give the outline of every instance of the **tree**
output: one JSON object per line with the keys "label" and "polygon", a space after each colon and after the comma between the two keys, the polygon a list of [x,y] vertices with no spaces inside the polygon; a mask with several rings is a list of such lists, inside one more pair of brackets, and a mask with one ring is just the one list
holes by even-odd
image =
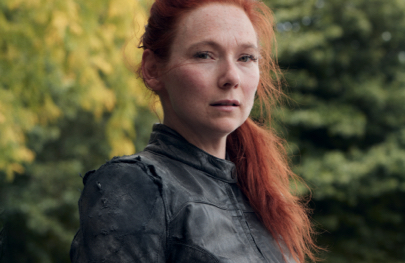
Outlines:
{"label": "tree", "polygon": [[53,1],[45,0],[8,0],[0,2],[0,198],[5,235],[4,262],[69,262],[68,250],[79,223],[77,203],[82,187],[79,174],[99,166],[114,155],[132,154],[136,151],[135,147],[145,146],[145,136],[151,129],[151,125],[156,119],[149,110],[147,96],[142,83],[124,64],[123,52],[130,67],[139,61],[140,53],[137,48],[136,38],[141,34],[145,19],[146,2],[123,0],[80,1],[74,0]]}
{"label": "tree", "polygon": [[295,171],[306,180],[313,191],[314,220],[326,231],[319,236],[319,243],[330,250],[324,256],[326,262],[405,262],[404,233],[405,223],[404,212],[405,184],[405,36],[405,2],[400,0],[387,1],[383,0],[276,0],[267,2],[274,12],[277,20],[279,63],[284,70],[288,86],[289,103],[273,114],[286,123],[280,130],[287,137],[296,167]]}

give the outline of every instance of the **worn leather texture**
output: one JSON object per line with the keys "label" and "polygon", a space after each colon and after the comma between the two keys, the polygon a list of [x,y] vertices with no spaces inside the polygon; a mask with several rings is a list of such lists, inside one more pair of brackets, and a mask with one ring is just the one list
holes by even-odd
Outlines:
{"label": "worn leather texture", "polygon": [[[227,160],[216,158],[191,144],[173,130],[162,124],[155,125],[148,145],[140,154],[114,158],[95,171],[87,172],[83,180],[84,188],[79,201],[80,227],[72,243],[70,256],[73,263],[84,262],[127,263],[131,262],[160,263],[166,262],[181,263],[220,262],[220,263],[285,262],[279,247],[269,232],[264,227],[249,204],[247,199],[237,186],[237,176],[234,164]],[[287,262],[295,262],[286,253],[285,258]]]}

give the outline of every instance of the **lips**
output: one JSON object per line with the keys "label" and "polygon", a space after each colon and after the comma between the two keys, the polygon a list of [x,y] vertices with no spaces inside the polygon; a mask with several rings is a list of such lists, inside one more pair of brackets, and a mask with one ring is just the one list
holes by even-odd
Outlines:
{"label": "lips", "polygon": [[222,101],[217,101],[213,103],[209,104],[212,106],[240,106],[240,105],[239,101],[235,100],[220,100]]}

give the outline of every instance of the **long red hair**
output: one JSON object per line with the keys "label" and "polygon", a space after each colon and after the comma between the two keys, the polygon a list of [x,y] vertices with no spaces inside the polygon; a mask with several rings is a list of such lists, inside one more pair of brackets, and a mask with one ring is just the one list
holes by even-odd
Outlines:
{"label": "long red hair", "polygon": [[[286,247],[294,258],[300,262],[304,262],[306,256],[315,261],[314,252],[317,248],[312,238],[314,232],[308,217],[306,203],[298,197],[292,194],[290,187],[291,181],[298,179],[290,169],[283,141],[271,130],[249,118],[246,122],[227,137],[227,152],[237,168],[239,186],[245,194],[266,228],[270,231],[282,250]],[[271,10],[262,2],[255,0],[156,0],[151,8],[149,20],[145,32],[140,41],[140,47],[151,50],[163,61],[168,61],[170,53],[170,48],[176,34],[178,23],[185,14],[203,5],[215,2],[236,5],[243,9],[251,21],[258,35],[261,55],[259,61],[261,76],[257,92],[257,99],[261,107],[261,118],[260,123],[265,123],[264,115],[268,118],[267,122],[271,123],[271,109],[282,96],[280,78],[280,70],[273,56],[275,52],[275,38],[273,28],[273,16]],[[142,70],[140,66],[136,71],[142,78]]]}

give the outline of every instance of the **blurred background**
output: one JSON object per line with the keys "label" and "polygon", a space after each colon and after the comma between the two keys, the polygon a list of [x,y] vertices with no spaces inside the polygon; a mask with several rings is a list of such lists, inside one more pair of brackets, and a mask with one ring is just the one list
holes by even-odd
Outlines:
{"label": "blurred background", "polygon": [[[137,48],[137,37],[141,36],[150,3],[146,0],[0,0],[0,230],[0,262],[15,263],[70,262],[68,253],[72,239],[79,226],[77,204],[82,186],[80,175],[98,167],[113,156],[134,153],[146,145],[153,123],[159,120],[151,110],[152,98],[131,70],[139,61],[141,54]],[[287,140],[295,172],[304,178],[312,190],[313,220],[319,230],[318,243],[329,250],[320,256],[328,263],[352,262],[357,263],[405,263],[405,0],[266,0],[275,13],[279,63],[286,79],[285,91],[291,99],[274,112],[278,130]]]}

